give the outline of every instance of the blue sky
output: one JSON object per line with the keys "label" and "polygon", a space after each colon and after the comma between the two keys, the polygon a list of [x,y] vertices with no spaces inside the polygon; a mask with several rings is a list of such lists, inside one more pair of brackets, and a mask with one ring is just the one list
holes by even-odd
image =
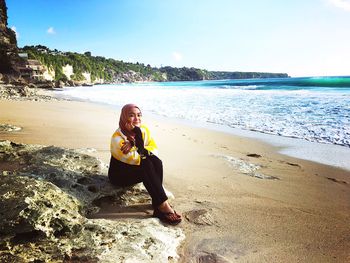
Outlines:
{"label": "blue sky", "polygon": [[88,50],[94,55],[131,62],[138,62],[157,66],[194,67],[212,70],[239,71],[284,72],[294,76],[311,76],[350,75],[350,0],[178,0],[12,0],[6,0],[8,11],[8,26],[16,31],[19,46],[41,44],[53,49],[83,53]]}

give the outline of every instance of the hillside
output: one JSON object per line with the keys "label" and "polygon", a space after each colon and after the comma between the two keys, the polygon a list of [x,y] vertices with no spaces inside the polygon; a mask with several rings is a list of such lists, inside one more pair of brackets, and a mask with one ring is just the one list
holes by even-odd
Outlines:
{"label": "hillside", "polygon": [[[36,46],[25,46],[19,51],[28,53],[29,59],[34,59],[38,60],[44,65],[55,72],[55,80],[67,81],[67,79],[75,81],[85,81],[84,74],[90,74],[90,79],[92,83],[105,83],[124,82],[147,81],[190,81],[216,79],[233,79],[256,78],[288,77],[288,74],[282,73],[241,72],[233,72],[211,71],[191,67],[191,68],[184,67],[178,68],[168,66],[159,68],[153,67],[140,63],[130,63],[110,58],[106,58],[99,56],[92,56],[90,51],[83,54],[72,52],[65,52],[53,50],[41,45]],[[63,75],[62,68],[67,65],[72,66],[74,73],[70,76]]]}

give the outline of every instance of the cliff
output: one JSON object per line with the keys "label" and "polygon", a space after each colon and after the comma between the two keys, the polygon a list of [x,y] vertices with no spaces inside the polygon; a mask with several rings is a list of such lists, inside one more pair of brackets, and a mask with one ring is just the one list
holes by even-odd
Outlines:
{"label": "cliff", "polygon": [[1,60],[0,67],[0,73],[11,73],[15,72],[13,64],[19,61],[18,53],[16,35],[14,31],[7,27],[7,9],[6,5],[5,0],[0,0],[0,62]]}
{"label": "cliff", "polygon": [[[22,52],[28,53],[29,58],[40,61],[43,65],[55,71],[55,80],[65,82],[70,81],[77,82],[86,81],[84,75],[89,74],[90,78],[90,83],[110,83],[148,81],[191,81],[206,80],[229,79],[262,78],[277,78],[290,77],[285,73],[240,72],[233,72],[211,71],[190,67],[177,68],[168,66],[159,68],[153,67],[139,63],[129,63],[118,60],[96,56],[92,56],[90,51],[83,54],[53,50],[41,45],[36,46],[26,46],[21,49]],[[68,66],[72,69],[69,74],[62,68]]]}

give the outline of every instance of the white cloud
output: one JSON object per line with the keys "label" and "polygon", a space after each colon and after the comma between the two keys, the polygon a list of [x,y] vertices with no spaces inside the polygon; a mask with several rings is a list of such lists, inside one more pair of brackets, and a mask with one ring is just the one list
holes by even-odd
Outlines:
{"label": "white cloud", "polygon": [[12,26],[11,29],[15,32],[17,40],[19,37],[19,32],[18,34],[17,30],[15,26]]}
{"label": "white cloud", "polygon": [[50,27],[47,29],[47,33],[50,34],[56,34],[56,33],[53,27]]}
{"label": "white cloud", "polygon": [[346,11],[350,11],[350,0],[328,0],[328,1],[330,4],[342,9]]}
{"label": "white cloud", "polygon": [[180,53],[176,51],[172,53],[172,56],[175,61],[177,61],[177,62],[182,60],[183,59],[183,55]]}

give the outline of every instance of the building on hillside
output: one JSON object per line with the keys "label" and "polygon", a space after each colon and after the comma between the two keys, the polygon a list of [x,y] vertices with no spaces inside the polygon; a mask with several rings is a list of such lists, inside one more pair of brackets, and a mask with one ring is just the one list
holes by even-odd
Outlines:
{"label": "building on hillside", "polygon": [[44,67],[38,60],[28,59],[28,67],[32,69],[32,78],[38,80],[43,80],[43,73],[45,72],[45,68]]}
{"label": "building on hillside", "polygon": [[16,68],[22,78],[27,79],[43,80],[44,79],[43,75],[45,71],[45,67],[37,60],[32,59],[28,59],[28,54],[26,53],[19,53],[19,56],[22,58],[22,62],[16,65]]}
{"label": "building on hillside", "polygon": [[27,60],[28,60],[28,53],[20,53],[18,54],[20,58]]}
{"label": "building on hillside", "polygon": [[17,65],[16,68],[20,75],[23,79],[31,79],[32,77],[33,71],[32,69],[25,66],[19,65]]}

